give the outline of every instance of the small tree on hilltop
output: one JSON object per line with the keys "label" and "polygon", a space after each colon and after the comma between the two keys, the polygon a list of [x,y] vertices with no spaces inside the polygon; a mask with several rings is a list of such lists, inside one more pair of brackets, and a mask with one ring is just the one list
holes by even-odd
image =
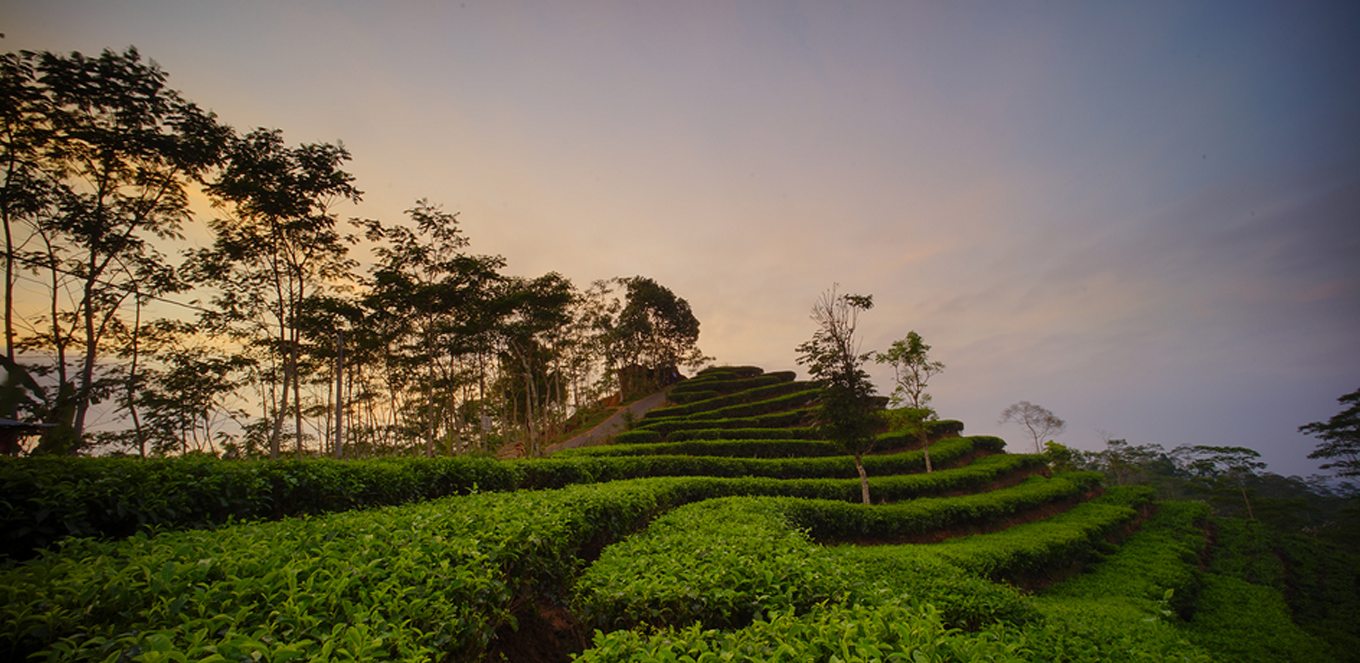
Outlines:
{"label": "small tree on hilltop", "polygon": [[928,355],[931,346],[924,343],[920,335],[914,331],[910,331],[905,338],[895,341],[886,353],[876,353],[874,358],[877,363],[888,363],[894,367],[896,388],[890,397],[892,406],[905,405],[910,406],[913,416],[908,417],[909,425],[914,426],[924,455],[927,473],[933,472],[929,451],[926,427],[928,422],[937,418],[936,412],[928,404],[932,397],[924,391],[931,376],[942,371],[946,367],[942,362],[929,360]]}
{"label": "small tree on hilltop", "polygon": [[1066,429],[1066,422],[1042,406],[1033,404],[1028,401],[1022,401],[1007,407],[1001,414],[1000,423],[1012,422],[1024,426],[1032,436],[1037,453],[1042,453],[1041,442],[1044,438],[1061,434]]}
{"label": "small tree on hilltop", "polygon": [[859,353],[860,342],[855,336],[858,313],[873,307],[871,295],[838,294],[834,285],[813,305],[811,317],[819,326],[812,339],[798,346],[798,363],[806,365],[821,389],[818,417],[820,434],[835,443],[852,456],[861,481],[863,503],[870,504],[870,498],[866,472],[862,460],[863,455],[870,452],[876,440],[876,430],[879,425],[879,407],[874,397],[875,388],[863,366],[872,353]]}

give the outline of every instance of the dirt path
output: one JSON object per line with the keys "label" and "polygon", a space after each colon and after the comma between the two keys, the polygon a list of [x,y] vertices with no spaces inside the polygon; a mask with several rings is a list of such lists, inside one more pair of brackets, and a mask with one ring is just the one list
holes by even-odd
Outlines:
{"label": "dirt path", "polygon": [[669,388],[641,399],[621,409],[608,419],[589,431],[574,438],[549,446],[544,452],[550,454],[559,450],[601,444],[620,432],[625,431],[624,412],[631,412],[635,418],[640,420],[645,412],[658,406],[665,401]]}

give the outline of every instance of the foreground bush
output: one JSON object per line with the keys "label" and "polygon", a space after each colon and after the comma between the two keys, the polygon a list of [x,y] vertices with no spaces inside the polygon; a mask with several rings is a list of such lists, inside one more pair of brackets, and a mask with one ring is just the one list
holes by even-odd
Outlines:
{"label": "foreground bush", "polygon": [[70,539],[60,551],[0,572],[0,659],[19,660],[32,652],[49,661],[153,660],[152,651],[176,652],[182,660],[421,660],[472,660],[491,643],[497,629],[511,623],[517,607],[531,603],[539,588],[567,586],[580,569],[585,550],[619,538],[688,498],[680,480],[649,480],[557,490],[471,495],[400,507],[226,527],[215,531],[190,531],[137,536],[117,542]]}
{"label": "foreground bush", "polygon": [[0,555],[21,559],[68,536],[122,537],[152,527],[186,528],[214,526],[232,519],[247,520],[321,513],[412,502],[481,490],[513,490],[521,484],[521,471],[514,465],[488,458],[464,457],[434,459],[232,461],[192,457],[159,459],[55,457],[0,458],[0,486],[6,499],[0,502]]}

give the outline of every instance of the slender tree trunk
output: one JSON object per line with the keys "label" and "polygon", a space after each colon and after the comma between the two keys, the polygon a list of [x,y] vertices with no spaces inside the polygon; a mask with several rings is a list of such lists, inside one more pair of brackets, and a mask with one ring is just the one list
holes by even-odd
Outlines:
{"label": "slender tree trunk", "polygon": [[132,354],[127,383],[127,405],[133,424],[135,437],[138,447],[140,457],[146,458],[145,439],[141,426],[138,409],[136,405],[136,385],[138,373],[140,326],[140,316],[143,302],[139,296],[134,295],[135,312],[131,343],[131,350]]}
{"label": "slender tree trunk", "polygon": [[855,454],[853,457],[860,480],[862,497],[863,504],[867,505],[871,504],[869,488],[867,478],[867,474],[862,462],[862,454]]}
{"label": "slender tree trunk", "polygon": [[335,370],[336,380],[336,392],[334,408],[335,412],[335,428],[333,446],[335,460],[343,457],[345,396],[344,391],[344,373],[345,367],[343,330],[337,328],[336,335],[336,366]]}
{"label": "slender tree trunk", "polygon": [[295,307],[295,315],[291,335],[290,352],[292,371],[292,384],[294,403],[294,411],[296,446],[296,454],[299,458],[303,457],[303,417],[300,398],[300,376],[299,359],[300,333],[298,327],[297,311]]}
{"label": "slender tree trunk", "polygon": [[926,470],[928,474],[933,472],[932,462],[931,461],[929,447],[929,439],[925,429],[925,422],[922,422],[921,428],[919,432],[919,438],[924,457]]}
{"label": "slender tree trunk", "polygon": [[3,204],[3,225],[5,244],[4,320],[5,348],[6,356],[11,363],[15,362],[14,341],[13,310],[14,263],[14,249],[9,205],[7,201]]}

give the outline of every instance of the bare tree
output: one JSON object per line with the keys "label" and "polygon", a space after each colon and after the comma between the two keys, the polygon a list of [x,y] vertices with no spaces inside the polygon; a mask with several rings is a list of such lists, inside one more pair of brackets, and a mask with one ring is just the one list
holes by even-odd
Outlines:
{"label": "bare tree", "polygon": [[1044,407],[1025,401],[1021,401],[1007,407],[1001,414],[1000,423],[1012,422],[1024,426],[1030,433],[1034,441],[1036,453],[1042,453],[1041,440],[1058,435],[1065,431],[1066,422]]}

